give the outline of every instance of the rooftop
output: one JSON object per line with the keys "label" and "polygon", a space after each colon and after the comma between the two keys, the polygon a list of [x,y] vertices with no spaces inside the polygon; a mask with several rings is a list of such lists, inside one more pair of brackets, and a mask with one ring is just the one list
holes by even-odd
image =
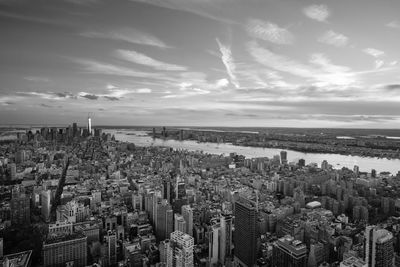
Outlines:
{"label": "rooftop", "polygon": [[55,234],[53,235],[49,234],[45,242],[44,241],[44,245],[46,245],[63,242],[72,240],[77,239],[85,238],[87,237],[83,234],[78,232],[75,232],[71,234]]}
{"label": "rooftop", "polygon": [[353,256],[350,257],[346,259],[347,260],[342,261],[341,266],[348,267],[362,267],[366,266],[366,263],[362,260]]}
{"label": "rooftop", "polygon": [[8,266],[17,267],[23,267],[30,266],[32,251],[33,250],[27,250],[29,251],[25,251],[13,254],[5,255],[1,261],[0,259],[0,265],[3,266],[10,267]]}

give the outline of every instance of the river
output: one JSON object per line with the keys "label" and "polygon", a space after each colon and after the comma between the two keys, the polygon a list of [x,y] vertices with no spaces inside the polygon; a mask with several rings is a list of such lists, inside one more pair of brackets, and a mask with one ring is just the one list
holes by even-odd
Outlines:
{"label": "river", "polygon": [[[191,151],[201,151],[212,154],[222,154],[227,155],[232,152],[243,155],[247,158],[267,157],[271,159],[274,155],[278,155],[282,149],[239,146],[226,143],[215,143],[199,142],[187,140],[183,141],[173,140],[154,139],[146,134],[144,131],[128,130],[104,130],[104,132],[114,134],[117,141],[131,142],[138,146],[162,146],[171,147],[177,149],[185,149]],[[369,172],[374,169],[378,172],[388,171],[395,175],[400,169],[400,159],[388,159],[368,157],[352,156],[322,153],[306,153],[289,150],[287,150],[288,162],[296,162],[300,159],[304,159],[306,164],[313,163],[320,165],[323,160],[327,160],[335,169],[339,169],[345,167],[353,169],[354,165],[359,166],[360,171]]]}

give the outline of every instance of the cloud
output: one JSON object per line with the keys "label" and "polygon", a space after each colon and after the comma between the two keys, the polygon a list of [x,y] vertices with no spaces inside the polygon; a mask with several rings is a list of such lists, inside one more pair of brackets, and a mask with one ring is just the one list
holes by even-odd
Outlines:
{"label": "cloud", "polygon": [[303,13],[308,17],[311,19],[316,20],[322,22],[326,21],[329,16],[330,16],[330,12],[327,6],[325,5],[312,5],[303,9]]}
{"label": "cloud", "polygon": [[80,97],[85,98],[91,100],[96,100],[100,97],[98,95],[86,93],[85,92],[81,92],[77,95]]}
{"label": "cloud", "polygon": [[29,81],[38,82],[48,82],[51,80],[45,77],[31,76],[27,76],[22,78]]}
{"label": "cloud", "polygon": [[319,42],[335,46],[340,47],[346,46],[348,42],[348,37],[345,36],[345,35],[338,33],[335,32],[331,30],[328,31],[323,34],[323,35],[318,38],[318,42]]}
{"label": "cloud", "polygon": [[400,90],[400,84],[389,84],[391,85],[387,85],[383,88],[390,91],[396,90]]}
{"label": "cloud", "polygon": [[25,96],[32,96],[37,97],[48,100],[62,100],[70,98],[75,98],[77,97],[73,94],[69,92],[17,92],[18,95]]}
{"label": "cloud", "polygon": [[395,20],[396,21],[392,21],[386,24],[385,26],[390,28],[399,29],[400,29],[400,22]]}
{"label": "cloud", "polygon": [[123,28],[119,30],[104,32],[89,31],[79,34],[82,36],[90,38],[98,38],[129,42],[130,43],[144,45],[152,46],[165,49],[166,48],[171,48],[162,41],[156,37],[150,34],[142,32],[138,30],[131,28]]}
{"label": "cloud", "polygon": [[376,60],[375,63],[375,68],[377,69],[381,68],[384,64],[384,61],[382,60]]}
{"label": "cloud", "polygon": [[236,76],[235,73],[236,68],[230,47],[224,45],[220,42],[218,38],[216,39],[221,55],[221,59],[226,68],[227,73],[230,78],[231,83],[237,88],[241,87],[240,86]]}
{"label": "cloud", "polygon": [[376,58],[380,57],[385,55],[385,52],[374,48],[367,48],[363,50],[363,52]]}
{"label": "cloud", "polygon": [[162,76],[155,74],[157,73],[149,73],[138,71],[128,68],[118,66],[106,63],[98,62],[93,60],[81,59],[74,59],[75,62],[79,64],[83,65],[86,70],[93,73],[112,75],[119,76],[137,77],[146,78],[159,78]]}
{"label": "cloud", "polygon": [[71,25],[74,24],[70,21],[62,20],[58,20],[47,18],[36,17],[22,14],[11,13],[9,12],[0,11],[0,17],[4,17],[30,22],[45,24],[58,25],[64,26],[65,25]]}
{"label": "cloud", "polygon": [[256,19],[252,19],[247,23],[246,29],[250,36],[277,44],[283,44],[285,45],[292,44],[294,40],[294,37],[292,33],[286,29],[282,28],[275,24],[270,22],[266,22],[261,20]]}
{"label": "cloud", "polygon": [[152,58],[145,55],[132,50],[128,51],[129,50],[116,50],[116,55],[120,58],[127,61],[146,66],[151,67],[157,70],[176,71],[186,71],[187,69],[186,67],[173,64],[166,63]]}
{"label": "cloud", "polygon": [[134,92],[142,94],[146,93],[150,93],[153,91],[151,89],[147,88],[139,88],[141,89],[136,89],[136,91]]}
{"label": "cloud", "polygon": [[224,8],[221,4],[226,3],[231,3],[231,1],[219,0],[214,1],[204,0],[129,0],[133,2],[138,2],[153,5],[159,7],[187,12],[209,19],[229,24],[235,24],[235,22],[221,15],[223,14]]}
{"label": "cloud", "polygon": [[108,100],[112,101],[116,101],[121,100],[117,97],[109,96],[104,96],[104,98],[106,98]]}
{"label": "cloud", "polygon": [[221,79],[217,80],[216,85],[217,88],[221,88],[226,87],[229,85],[229,81],[228,80],[224,78],[225,79]]}
{"label": "cloud", "polygon": [[332,64],[328,58],[322,54],[313,54],[310,59],[311,65],[301,63],[282,55],[276,54],[269,50],[260,46],[255,41],[247,43],[247,49],[254,60],[263,65],[275,70],[288,73],[300,77],[306,78],[320,86],[325,85],[344,85],[348,86],[354,82],[355,82],[353,73],[348,72],[351,70],[347,67]]}
{"label": "cloud", "polygon": [[94,4],[98,2],[98,0],[63,0],[65,1],[73,4],[82,5],[87,5]]}

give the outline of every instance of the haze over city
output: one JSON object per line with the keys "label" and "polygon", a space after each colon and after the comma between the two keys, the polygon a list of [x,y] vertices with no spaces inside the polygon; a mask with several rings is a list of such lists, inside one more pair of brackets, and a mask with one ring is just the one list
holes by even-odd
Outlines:
{"label": "haze over city", "polygon": [[0,5],[0,30],[2,38],[0,45],[0,120],[5,123],[67,123],[82,120],[88,112],[95,114],[96,122],[102,125],[282,126],[321,127],[395,128],[400,122],[398,105],[400,100],[399,62],[400,30],[400,2],[395,0],[376,1],[372,0],[309,1],[203,0],[140,0],[134,1],[71,0],[43,1],[1,0]]}

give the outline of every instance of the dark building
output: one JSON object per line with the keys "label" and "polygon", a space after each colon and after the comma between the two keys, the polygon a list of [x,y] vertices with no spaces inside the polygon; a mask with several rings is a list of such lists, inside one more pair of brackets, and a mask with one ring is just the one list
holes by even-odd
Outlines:
{"label": "dark building", "polygon": [[11,215],[11,222],[13,225],[15,224],[19,225],[30,224],[30,198],[24,194],[20,194],[17,196],[13,196],[10,203]]}
{"label": "dark building", "polygon": [[235,221],[234,242],[235,248],[234,253],[235,261],[241,266],[253,266],[256,264],[257,254],[257,236],[258,238],[257,218],[258,214],[257,209],[254,203],[246,199],[241,199],[235,203]]}
{"label": "dark building", "polygon": [[296,267],[307,267],[307,249],[305,244],[298,240],[296,240],[290,236],[285,237],[281,238],[274,243],[273,248],[273,257],[272,255],[273,263],[273,267],[287,266]]}

